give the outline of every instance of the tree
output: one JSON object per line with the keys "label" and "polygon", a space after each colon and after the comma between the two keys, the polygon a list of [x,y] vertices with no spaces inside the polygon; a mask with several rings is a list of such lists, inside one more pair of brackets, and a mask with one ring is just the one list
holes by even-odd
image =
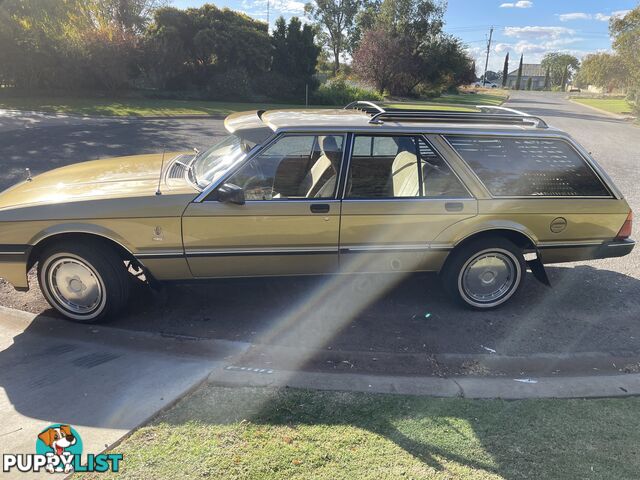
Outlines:
{"label": "tree", "polygon": [[640,5],[621,18],[612,18],[610,25],[610,32],[613,39],[613,47],[615,51],[624,64],[624,67],[628,73],[628,78],[629,98],[635,105],[635,111],[640,114],[640,55],[637,54],[640,52]]}
{"label": "tree", "polygon": [[355,72],[363,79],[373,84],[381,95],[393,84],[396,77],[405,67],[410,60],[398,37],[381,28],[377,28],[366,32],[358,48],[354,54],[353,63]]}
{"label": "tree", "polygon": [[354,19],[354,26],[351,32],[349,43],[349,51],[352,53],[358,49],[360,43],[367,31],[371,30],[375,28],[379,13],[382,0],[362,0],[361,5]]}
{"label": "tree", "polygon": [[[472,60],[459,40],[443,33],[444,4],[433,0],[383,0],[378,4],[370,4],[376,11],[373,22],[378,33],[370,38],[365,50],[358,56],[358,50],[354,51],[354,58],[358,57],[358,71],[363,78],[379,86],[380,81],[375,81],[375,77],[384,77],[385,86],[391,93],[399,95],[412,95],[419,89],[428,90],[448,87],[475,81],[475,73]],[[381,74],[382,61],[393,62],[403,66],[397,66],[393,75]],[[371,56],[372,51],[385,51],[390,49],[396,52],[394,59],[387,56],[376,59]],[[374,37],[384,41],[384,45],[379,48],[371,43]]]}
{"label": "tree", "polygon": [[316,86],[313,77],[316,71],[320,48],[314,44],[315,33],[310,25],[303,25],[298,17],[291,17],[288,27],[283,17],[278,17],[272,37],[273,57],[271,71],[289,80],[295,92],[300,93],[304,91],[305,85]]}
{"label": "tree", "polygon": [[486,76],[485,81],[488,82],[496,82],[501,80],[501,76],[500,73],[489,70],[486,72]]}
{"label": "tree", "polygon": [[547,67],[545,77],[544,90],[546,91],[550,90],[550,71],[549,67]]}
{"label": "tree", "polygon": [[383,0],[380,6],[380,10],[377,22],[377,25],[395,34],[407,36],[417,43],[421,43],[441,34],[444,23],[445,6],[441,3],[434,0]]}
{"label": "tree", "polygon": [[505,88],[507,84],[508,77],[509,71],[509,54],[507,51],[504,62],[502,78],[502,87]]}
{"label": "tree", "polygon": [[521,84],[523,68],[523,54],[521,54],[517,75],[515,87],[516,91],[521,89]]}
{"label": "tree", "polygon": [[551,81],[551,86],[558,86],[564,90],[567,84],[571,79],[574,73],[578,70],[580,63],[578,59],[573,55],[554,52],[545,55],[541,63],[542,68],[549,69]]}
{"label": "tree", "polygon": [[[224,80],[228,86],[243,76],[245,84],[250,77],[268,71],[271,63],[272,47],[266,24],[255,20],[244,14],[227,9],[220,9],[210,4],[206,4],[199,8],[191,8],[184,11],[173,8],[164,8],[157,11],[153,23],[148,29],[146,42],[148,55],[147,63],[151,78],[163,79],[164,87],[170,86],[176,90],[193,86],[215,90],[216,86],[213,78],[214,74],[219,82],[223,79],[219,76],[229,73],[229,78]],[[175,68],[167,69],[173,63]]]}
{"label": "tree", "polygon": [[531,77],[529,77],[527,81],[526,88],[526,89],[530,91],[532,88],[533,78]]}
{"label": "tree", "polygon": [[321,41],[330,49],[333,55],[334,65],[334,74],[340,70],[340,57],[349,46],[349,34],[353,27],[355,16],[360,5],[360,0],[315,0],[305,5],[305,11],[316,23],[319,27],[322,33],[320,37]]}
{"label": "tree", "polygon": [[629,77],[626,66],[621,57],[607,53],[588,54],[583,60],[581,67],[576,79],[579,84],[584,86],[593,85],[602,89],[604,95],[613,88],[626,86]]}

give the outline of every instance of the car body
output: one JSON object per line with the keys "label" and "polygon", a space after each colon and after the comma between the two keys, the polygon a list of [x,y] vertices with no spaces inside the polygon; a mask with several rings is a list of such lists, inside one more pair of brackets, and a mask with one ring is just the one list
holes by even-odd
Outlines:
{"label": "car body", "polygon": [[72,320],[90,322],[104,319],[126,305],[131,272],[151,282],[215,278],[366,273],[440,272],[447,291],[464,305],[478,309],[494,308],[506,302],[520,287],[528,266],[539,280],[547,282],[543,264],[621,256],[631,252],[631,209],[611,180],[586,151],[562,131],[548,127],[541,119],[499,107],[479,107],[473,112],[398,110],[367,102],[357,102],[341,110],[294,109],[235,113],[224,120],[229,137],[205,152],[134,156],[85,162],[52,170],[28,179],[0,194],[0,275],[19,289],[29,289],[27,271],[37,263],[40,286],[51,305]]}
{"label": "car body", "polygon": [[498,85],[492,82],[490,82],[488,81],[483,83],[482,81],[478,81],[480,82],[475,82],[474,85],[475,87],[494,88],[498,88]]}

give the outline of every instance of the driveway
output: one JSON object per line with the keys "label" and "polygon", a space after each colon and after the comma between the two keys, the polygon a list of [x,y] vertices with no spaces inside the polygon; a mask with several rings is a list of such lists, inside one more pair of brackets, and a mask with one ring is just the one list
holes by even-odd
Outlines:
{"label": "driveway", "polygon": [[[242,359],[247,365],[261,367],[297,363],[296,367],[313,371],[338,370],[396,374],[503,374],[510,369],[531,374],[586,373],[636,371],[640,368],[640,249],[628,257],[548,267],[553,289],[544,287],[528,275],[526,288],[509,304],[495,312],[471,312],[459,309],[446,298],[435,275],[411,276],[395,283],[386,294],[367,298],[356,312],[345,309],[351,299],[373,289],[380,278],[358,277],[346,282],[328,278],[238,280],[167,286],[161,293],[139,289],[129,309],[110,325],[130,331],[162,332],[166,336],[226,339],[253,343],[257,346]],[[0,133],[0,147],[8,164],[0,179],[5,185],[22,173],[18,170],[27,165],[36,173],[49,167],[96,157],[158,151],[164,144],[170,149],[210,144],[222,131],[220,120],[206,119],[198,120],[116,120],[31,128]],[[635,210],[640,211],[640,128],[565,100],[561,94],[516,91],[506,105],[543,117],[551,124],[568,131],[593,154],[613,178]],[[7,284],[0,285],[0,305],[52,315],[31,277],[32,292],[16,293]],[[285,350],[264,349],[261,345],[309,348],[309,355],[291,360]],[[504,358],[506,363],[486,360]]]}

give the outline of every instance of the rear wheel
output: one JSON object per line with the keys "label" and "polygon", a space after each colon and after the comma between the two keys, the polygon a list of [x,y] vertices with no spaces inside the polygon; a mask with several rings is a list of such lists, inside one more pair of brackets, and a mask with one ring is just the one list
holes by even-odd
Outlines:
{"label": "rear wheel", "polygon": [[510,241],[500,237],[487,237],[469,243],[454,251],[443,268],[442,275],[445,288],[454,299],[471,309],[486,310],[498,307],[508,301],[521,287],[526,269],[526,264],[521,250]]}
{"label": "rear wheel", "polygon": [[116,252],[107,245],[97,242],[82,244],[64,242],[49,247],[41,255],[38,264],[38,278],[41,290],[50,305],[71,320],[86,323],[95,323],[103,321],[121,309],[128,299],[130,283],[123,261]]}

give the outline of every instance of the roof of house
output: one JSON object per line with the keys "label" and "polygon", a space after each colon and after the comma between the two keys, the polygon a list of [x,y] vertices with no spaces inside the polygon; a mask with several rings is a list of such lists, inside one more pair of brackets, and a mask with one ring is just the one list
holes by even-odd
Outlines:
{"label": "roof of house", "polygon": [[[529,77],[546,77],[546,70],[539,64],[523,64],[522,76]],[[518,72],[517,68],[508,74],[511,75],[517,76]]]}

